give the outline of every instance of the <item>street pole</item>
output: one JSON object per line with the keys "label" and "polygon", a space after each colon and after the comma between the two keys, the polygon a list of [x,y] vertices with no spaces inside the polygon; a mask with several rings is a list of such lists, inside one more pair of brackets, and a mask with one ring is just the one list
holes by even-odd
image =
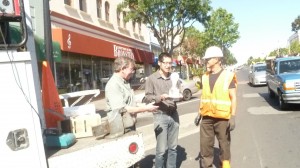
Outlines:
{"label": "street pole", "polygon": [[179,61],[180,73],[180,78],[182,78],[181,66],[182,66],[181,60]]}
{"label": "street pole", "polygon": [[53,75],[55,73],[54,70],[53,52],[52,43],[52,35],[51,26],[50,13],[49,0],[43,0],[44,10],[44,33],[45,51],[46,59],[48,62]]}

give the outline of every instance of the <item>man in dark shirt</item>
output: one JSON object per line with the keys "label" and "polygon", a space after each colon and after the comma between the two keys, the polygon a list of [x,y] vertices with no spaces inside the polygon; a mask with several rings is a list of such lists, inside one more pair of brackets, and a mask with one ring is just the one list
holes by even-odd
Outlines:
{"label": "man in dark shirt", "polygon": [[158,60],[159,70],[154,73],[150,75],[146,82],[145,93],[145,103],[155,103],[158,107],[159,105],[158,112],[154,112],[154,129],[156,137],[157,142],[156,146],[155,167],[158,168],[163,168],[165,164],[169,168],[176,168],[177,150],[176,151],[178,141],[179,125],[179,118],[176,103],[169,96],[169,91],[172,86],[172,82],[170,77],[172,70],[172,58],[170,54],[166,53],[160,53]]}
{"label": "man in dark shirt", "polygon": [[230,147],[231,140],[230,136],[230,132],[235,128],[235,118],[237,102],[236,97],[236,89],[237,83],[235,74],[231,72],[222,69],[221,62],[223,58],[222,50],[219,47],[213,46],[207,49],[203,58],[206,62],[206,66],[208,70],[202,77],[202,92],[199,111],[198,117],[195,120],[195,124],[198,125],[201,117],[203,122],[200,122],[200,157],[201,155],[200,164],[201,168],[213,168],[214,152],[214,148],[215,136],[219,142],[220,154],[220,164],[224,166],[228,166],[231,158]]}

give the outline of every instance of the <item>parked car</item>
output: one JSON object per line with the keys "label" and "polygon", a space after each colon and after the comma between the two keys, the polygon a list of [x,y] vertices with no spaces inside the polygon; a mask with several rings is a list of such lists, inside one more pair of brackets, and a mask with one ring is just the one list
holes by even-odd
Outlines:
{"label": "parked car", "polygon": [[199,90],[199,89],[196,85],[196,81],[192,80],[187,81],[180,79],[179,79],[181,83],[180,88],[180,92],[181,92],[183,96],[183,100],[185,101],[190,100],[193,94],[198,92]]}
{"label": "parked car", "polygon": [[[184,101],[190,100],[191,99],[193,94],[197,93],[199,90],[199,89],[196,85],[196,81],[191,80],[187,81],[183,80],[184,79],[179,78],[179,80],[181,84],[179,89],[181,94],[182,94],[183,98],[181,99]],[[135,99],[136,103],[142,103],[142,101],[145,95],[145,90],[144,92],[145,87],[145,83],[143,83],[136,92],[134,99]]]}
{"label": "parked car", "polygon": [[260,64],[255,64],[251,66],[250,67],[248,78],[249,78],[249,83],[253,86],[261,85],[265,85],[267,84],[266,81],[266,64],[264,63],[258,63]]}
{"label": "parked car", "polygon": [[289,103],[300,104],[300,57],[298,56],[296,57],[290,57],[270,59],[266,60],[267,66],[267,83],[269,96],[272,98],[276,96],[277,96],[279,104],[279,109],[283,109],[287,108]]}

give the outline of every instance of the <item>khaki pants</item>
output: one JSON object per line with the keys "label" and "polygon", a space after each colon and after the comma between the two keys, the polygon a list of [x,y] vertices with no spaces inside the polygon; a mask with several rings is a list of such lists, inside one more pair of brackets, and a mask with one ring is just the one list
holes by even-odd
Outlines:
{"label": "khaki pants", "polygon": [[228,129],[228,120],[224,119],[219,119],[208,117],[203,117],[203,119],[200,125],[200,153],[201,157],[200,166],[202,168],[212,168],[213,166],[214,155],[214,151],[215,135],[219,143],[220,155],[220,165],[223,160],[230,160],[230,132]]}

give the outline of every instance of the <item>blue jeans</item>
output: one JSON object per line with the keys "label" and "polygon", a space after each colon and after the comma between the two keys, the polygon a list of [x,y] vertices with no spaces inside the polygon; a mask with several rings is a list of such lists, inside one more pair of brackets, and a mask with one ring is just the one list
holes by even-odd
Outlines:
{"label": "blue jeans", "polygon": [[154,129],[156,137],[157,142],[156,146],[155,167],[156,168],[164,168],[166,163],[166,168],[176,168],[177,153],[177,149],[179,128],[179,118],[177,110],[170,115],[160,112],[154,113]]}

